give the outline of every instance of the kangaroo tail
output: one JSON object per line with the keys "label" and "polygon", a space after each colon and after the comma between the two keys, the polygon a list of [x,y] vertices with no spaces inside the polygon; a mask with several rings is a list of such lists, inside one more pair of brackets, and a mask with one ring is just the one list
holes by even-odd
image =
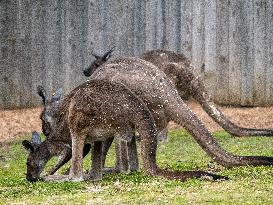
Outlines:
{"label": "kangaroo tail", "polygon": [[206,128],[193,112],[189,109],[185,103],[181,100],[175,112],[176,113],[172,113],[173,118],[172,120],[179,124],[184,125],[184,126],[194,138],[201,147],[209,156],[220,164],[226,167],[242,166],[249,165],[257,166],[262,165],[273,165],[273,157],[257,156],[237,156],[227,152],[223,149],[209,132]]}
{"label": "kangaroo tail", "polygon": [[212,119],[216,122],[223,128],[232,135],[241,137],[242,136],[273,136],[273,130],[267,129],[259,129],[247,128],[241,127],[232,122],[228,119],[226,117],[213,101],[211,100],[210,99],[209,95],[204,92],[205,93],[200,94],[196,96],[196,100],[200,103],[205,111],[209,114]]}
{"label": "kangaroo tail", "polygon": [[195,69],[188,65],[191,67],[184,67],[179,74],[179,78],[183,79],[185,83],[184,89],[196,100],[201,104],[203,108],[209,115],[212,119],[228,132],[233,135],[238,136],[273,136],[273,130],[267,129],[257,129],[247,128],[241,127],[232,122],[228,119],[211,99],[203,83],[200,79],[200,78],[196,76],[193,71]]}

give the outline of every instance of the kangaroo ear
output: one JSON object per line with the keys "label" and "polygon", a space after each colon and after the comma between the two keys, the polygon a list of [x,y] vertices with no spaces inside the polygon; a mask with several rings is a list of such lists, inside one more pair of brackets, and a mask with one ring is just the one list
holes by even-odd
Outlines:
{"label": "kangaroo ear", "polygon": [[106,61],[111,57],[113,50],[114,52],[115,47],[114,45],[111,49],[102,56],[102,60]]}
{"label": "kangaroo ear", "polygon": [[102,57],[94,53],[91,54],[97,59],[101,59]]}
{"label": "kangaroo ear", "polygon": [[38,86],[37,87],[37,91],[38,95],[42,98],[43,102],[44,106],[46,102],[46,97],[47,95],[45,89],[40,85]]}
{"label": "kangaroo ear", "polygon": [[32,131],[32,138],[31,143],[34,143],[38,145],[41,144],[41,138],[38,132],[34,131],[33,133]]}
{"label": "kangaroo ear", "polygon": [[52,101],[59,101],[61,99],[62,95],[62,89],[61,88],[59,89],[54,93],[52,97]]}
{"label": "kangaroo ear", "polygon": [[25,148],[27,150],[31,152],[34,152],[34,147],[30,141],[26,140],[25,139],[22,143],[22,144]]}

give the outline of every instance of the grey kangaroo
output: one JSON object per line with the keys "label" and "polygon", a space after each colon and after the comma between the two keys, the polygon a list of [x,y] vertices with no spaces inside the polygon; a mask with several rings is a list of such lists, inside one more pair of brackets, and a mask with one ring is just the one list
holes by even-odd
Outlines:
{"label": "grey kangaroo", "polygon": [[[168,76],[170,80],[174,83],[179,94],[182,99],[187,99],[190,97],[194,98],[198,102],[200,103],[203,108],[214,121],[216,122],[228,132],[233,135],[238,136],[253,136],[257,135],[268,136],[273,136],[273,130],[265,129],[254,129],[241,127],[233,123],[228,119],[224,115],[215,103],[211,99],[207,92],[203,83],[198,76],[194,72],[194,68],[191,64],[190,60],[182,54],[177,54],[171,51],[165,50],[152,50],[143,54],[139,57],[154,64]],[[95,70],[93,66],[91,70],[89,66],[84,72],[85,76],[89,77]],[[167,138],[167,129],[162,130],[160,138],[162,139]],[[100,61],[100,64],[96,63],[98,66],[97,68],[107,61]]]}
{"label": "grey kangaroo", "polygon": [[72,147],[72,164],[68,179],[64,178],[71,181],[83,181],[82,160],[82,153],[85,141],[87,141],[95,144],[92,150],[92,168],[89,174],[95,180],[101,179],[102,175],[102,142],[115,134],[116,138],[127,140],[128,134],[132,132],[132,129],[136,129],[140,133],[141,139],[141,153],[144,169],[147,174],[162,176],[169,178],[176,178],[182,180],[194,177],[209,176],[215,179],[225,178],[221,176],[202,171],[175,172],[158,168],[156,162],[156,157],[157,141],[156,136],[157,132],[154,119],[145,104],[123,84],[113,82],[106,80],[98,80],[94,79],[79,86],[72,91],[63,101],[57,115],[55,124],[46,140],[40,143],[35,139],[36,143],[25,140],[22,143],[24,147],[30,151],[27,161],[27,180],[32,181],[36,181],[39,177],[49,159],[55,155],[61,155],[61,152],[70,152]]}
{"label": "grey kangaroo", "polygon": [[203,82],[194,72],[195,70],[191,62],[185,55],[166,50],[152,50],[142,54],[141,58],[150,62],[159,67],[174,83],[179,93],[182,97],[182,99],[191,97],[197,101],[213,120],[217,123],[224,129],[231,134],[235,136],[273,136],[273,130],[267,129],[254,129],[241,127],[235,124],[225,117],[225,116],[218,107],[211,99],[205,87]]}
{"label": "grey kangaroo", "polygon": [[[159,49],[160,50],[156,50],[148,51],[142,54],[140,58],[150,62],[157,66],[161,70],[166,74],[175,85],[182,99],[187,99],[191,97],[197,101],[213,120],[217,123],[224,129],[231,134],[235,136],[273,136],[273,130],[265,129],[254,129],[241,127],[235,124],[225,117],[225,116],[218,107],[211,99],[201,79],[194,72],[194,68],[190,61],[185,55],[176,53],[171,51]],[[104,61],[100,60],[101,61],[95,60],[91,65],[91,66],[84,70],[84,75],[88,77],[92,75],[95,70],[109,59],[109,56],[106,60],[105,56],[110,52],[114,51],[112,49],[107,52],[101,57],[96,59],[105,59]],[[95,69],[94,64],[98,65]]]}
{"label": "grey kangaroo", "polygon": [[156,122],[157,127],[159,131],[166,129],[167,124],[169,121],[173,121],[185,127],[198,143],[210,157],[219,163],[227,167],[250,165],[273,165],[273,157],[253,156],[237,156],[227,152],[221,148],[217,142],[202,123],[183,101],[177,91],[175,86],[172,82],[166,75],[166,74],[153,64],[138,58],[132,58],[121,58],[106,62],[101,66],[92,74],[91,79],[96,79],[101,80],[106,79],[115,82],[120,82],[127,86],[134,93],[141,98],[153,115]]}
{"label": "grey kangaroo", "polygon": [[[114,139],[114,137],[108,138],[103,144],[102,156],[102,160],[103,168],[104,172],[128,172],[128,170],[134,171],[138,170],[138,158],[133,154],[137,153],[136,147],[135,138],[134,134],[131,136],[132,140],[124,141],[120,141],[116,145],[116,159],[117,157],[115,168],[105,168],[104,166],[106,157],[108,150]],[[62,93],[61,88],[50,98],[42,86],[38,86],[37,91],[38,95],[42,98],[43,104],[43,109],[40,115],[40,118],[42,122],[42,131],[46,137],[51,133],[52,128],[54,125],[58,116],[58,113],[61,106],[62,100]],[[68,155],[65,156],[61,155],[56,165],[50,170],[49,175],[53,175],[57,170],[70,160],[72,156],[72,152],[64,152]],[[83,150],[83,158],[88,154],[91,148],[91,143],[85,143]],[[127,153],[128,151],[128,155],[123,155],[119,154],[124,147],[128,147]],[[69,167],[65,173],[68,174],[70,169]],[[124,144],[124,146],[120,146]],[[128,160],[127,159],[128,156]]]}

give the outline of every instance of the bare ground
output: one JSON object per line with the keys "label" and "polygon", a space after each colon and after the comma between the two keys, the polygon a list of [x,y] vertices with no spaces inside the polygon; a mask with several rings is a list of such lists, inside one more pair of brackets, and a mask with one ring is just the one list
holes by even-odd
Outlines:
{"label": "bare ground", "polygon": [[[41,133],[41,122],[39,116],[42,108],[32,108],[30,109],[2,110],[0,110],[0,142],[5,143],[10,141],[15,138],[19,137],[23,135],[28,134],[35,130]],[[220,106],[221,109],[227,117],[237,124],[245,127],[258,128],[273,128],[273,120],[272,116],[273,112],[273,107],[260,107],[246,108],[226,107]],[[212,120],[209,117],[202,109],[198,103],[192,102],[188,102],[189,107],[194,111],[203,122],[209,129],[211,131],[221,130],[221,128]],[[169,128],[179,128],[179,126],[174,123],[170,123]]]}
{"label": "bare ground", "polygon": [[32,108],[28,109],[24,109],[4,110],[0,110],[0,142],[6,142],[11,140],[17,137],[30,133],[35,130],[39,132],[41,132],[41,121],[39,117],[40,116],[41,108]]}

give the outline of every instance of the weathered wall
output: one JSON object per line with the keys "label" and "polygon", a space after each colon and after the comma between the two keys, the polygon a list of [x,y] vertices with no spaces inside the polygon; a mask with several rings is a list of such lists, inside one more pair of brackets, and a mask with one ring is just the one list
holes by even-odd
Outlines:
{"label": "weathered wall", "polygon": [[[217,102],[225,104],[244,105],[273,105],[273,0],[161,0],[125,0],[21,0],[0,0],[0,108],[24,107],[38,105],[40,100],[36,93],[36,85],[43,84],[49,93],[62,86],[66,93],[85,79],[81,72],[93,59],[90,52],[102,53],[116,44],[115,56],[127,55],[137,55],[147,50],[158,48],[166,48],[184,53],[190,58],[205,81],[207,87]],[[205,67],[201,69],[204,62]]]}

